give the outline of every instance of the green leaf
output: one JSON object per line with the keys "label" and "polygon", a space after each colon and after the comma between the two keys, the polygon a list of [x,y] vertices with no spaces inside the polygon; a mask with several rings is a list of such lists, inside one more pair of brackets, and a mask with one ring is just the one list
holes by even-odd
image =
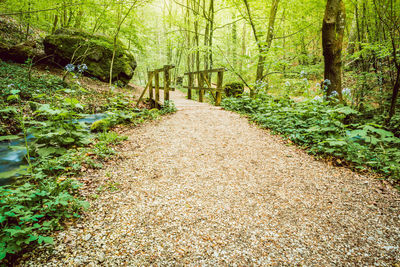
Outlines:
{"label": "green leaf", "polygon": [[38,238],[38,243],[41,244],[44,242],[44,243],[49,244],[54,244],[54,239],[52,237],[48,237],[40,236]]}
{"label": "green leaf", "polygon": [[21,137],[17,135],[8,135],[6,136],[0,136],[0,141],[4,141],[7,140],[7,141],[20,139]]}
{"label": "green leaf", "polygon": [[66,137],[68,138],[64,138],[63,141],[68,144],[69,143],[71,143],[75,141],[75,139],[71,137]]}
{"label": "green leaf", "polygon": [[0,252],[0,261],[4,259],[6,256],[6,250],[5,249],[1,249]]}
{"label": "green leaf", "polygon": [[57,149],[53,147],[45,147],[43,148],[39,148],[37,152],[40,157],[45,157],[49,155],[57,152]]}
{"label": "green leaf", "polygon": [[20,90],[18,89],[14,89],[9,92],[13,95],[16,95],[20,93]]}
{"label": "green leaf", "polygon": [[38,236],[30,235],[30,237],[24,242],[28,244],[29,243],[33,241],[36,241],[39,237]]}
{"label": "green leaf", "polygon": [[7,101],[16,100],[14,99],[19,99],[19,96],[17,95],[11,95],[7,97]]}

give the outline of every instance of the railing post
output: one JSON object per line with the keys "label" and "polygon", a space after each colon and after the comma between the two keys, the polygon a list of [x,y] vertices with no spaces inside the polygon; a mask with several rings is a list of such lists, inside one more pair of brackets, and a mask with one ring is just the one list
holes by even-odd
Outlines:
{"label": "railing post", "polygon": [[194,82],[193,78],[193,74],[190,73],[188,76],[188,99],[192,99],[192,94],[193,82]]}
{"label": "railing post", "polygon": [[159,93],[159,72],[157,71],[156,70],[154,74],[155,76],[155,108],[159,108],[159,102],[160,98]]}
{"label": "railing post", "polygon": [[200,73],[199,71],[198,78],[198,82],[199,92],[198,90],[199,98],[199,102],[203,102],[204,100],[204,90],[202,89],[204,86],[204,78],[201,71]]}
{"label": "railing post", "polygon": [[150,83],[149,84],[149,93],[150,105],[152,109],[154,107],[153,92],[153,80],[152,82],[153,76],[151,71],[149,71],[148,74],[148,78]]}
{"label": "railing post", "polygon": [[167,101],[169,101],[169,93],[170,83],[169,68],[168,66],[164,66],[164,102]]}
{"label": "railing post", "polygon": [[219,71],[218,73],[217,80],[216,97],[216,101],[215,104],[216,106],[220,106],[222,98],[222,94],[223,76],[224,72],[223,71]]}

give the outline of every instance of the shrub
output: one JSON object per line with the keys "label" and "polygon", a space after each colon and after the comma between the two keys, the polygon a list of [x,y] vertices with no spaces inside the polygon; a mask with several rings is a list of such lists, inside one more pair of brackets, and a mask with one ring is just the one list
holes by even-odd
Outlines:
{"label": "shrub", "polygon": [[229,83],[224,86],[224,91],[227,97],[237,97],[242,94],[244,93],[244,84],[240,82],[231,82],[233,83]]}
{"label": "shrub", "polygon": [[255,100],[245,96],[241,98],[227,98],[223,100],[222,105],[225,109],[248,115],[249,119],[286,137],[307,149],[311,153],[317,155],[331,155],[337,158],[346,160],[359,169],[365,169],[367,166],[397,180],[400,175],[400,138],[395,137],[392,132],[385,130],[383,126],[376,123],[361,120],[358,112],[347,106],[341,105],[334,105],[321,99],[310,100],[296,103],[287,97],[277,98],[264,94],[259,94]]}

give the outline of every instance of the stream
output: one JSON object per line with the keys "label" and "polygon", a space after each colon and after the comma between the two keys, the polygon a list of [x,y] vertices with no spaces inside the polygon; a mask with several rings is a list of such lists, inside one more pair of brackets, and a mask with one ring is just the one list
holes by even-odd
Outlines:
{"label": "stream", "polygon": [[[27,152],[25,145],[25,141],[23,136],[20,138],[15,140],[9,141],[4,141],[0,142],[0,186],[10,184],[18,177],[20,172],[26,169],[26,161],[25,159]],[[89,130],[90,125],[94,122],[104,118],[108,115],[104,113],[99,113],[97,114],[88,114],[83,116],[85,117],[75,121],[76,122],[82,122],[86,124]],[[33,141],[35,138],[32,134],[27,136],[28,143]]]}

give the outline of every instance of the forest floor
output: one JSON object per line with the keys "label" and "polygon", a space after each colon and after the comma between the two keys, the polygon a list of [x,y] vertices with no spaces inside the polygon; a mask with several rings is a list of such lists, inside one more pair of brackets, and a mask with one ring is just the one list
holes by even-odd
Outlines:
{"label": "forest floor", "polygon": [[27,254],[22,258],[20,264],[24,266],[137,265],[293,265],[344,266],[348,265],[389,266],[400,264],[400,195],[394,189],[371,176],[358,174],[345,168],[332,166],[328,163],[317,160],[303,151],[280,138],[249,123],[246,118],[210,105],[186,100],[180,91],[172,92],[172,97],[178,109],[177,113],[125,131],[129,138],[120,149],[120,157],[100,170],[89,172],[80,178],[85,185],[81,192],[90,199],[91,207],[79,221],[68,226],[66,230],[55,234],[55,246],[52,250],[44,247]]}

